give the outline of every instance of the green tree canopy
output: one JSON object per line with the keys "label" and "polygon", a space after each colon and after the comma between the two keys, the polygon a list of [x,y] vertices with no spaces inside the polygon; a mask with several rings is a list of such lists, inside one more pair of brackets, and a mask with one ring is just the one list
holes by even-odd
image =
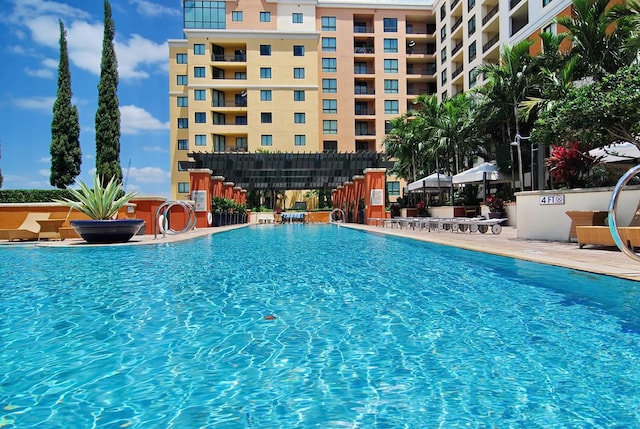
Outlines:
{"label": "green tree canopy", "polygon": [[51,126],[51,141],[50,145],[51,165],[50,184],[62,189],[73,183],[80,173],[81,161],[80,132],[79,115],[76,106],[72,104],[72,93],[66,35],[64,24],[59,20],[60,34],[59,44],[60,48],[60,56],[58,69],[57,95],[53,107],[53,114]]}

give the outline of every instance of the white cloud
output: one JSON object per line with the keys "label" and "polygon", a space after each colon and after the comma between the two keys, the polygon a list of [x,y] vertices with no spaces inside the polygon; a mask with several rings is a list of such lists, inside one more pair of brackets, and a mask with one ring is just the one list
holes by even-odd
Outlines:
{"label": "white cloud", "polygon": [[[50,1],[34,0],[20,1],[14,0],[14,8],[5,20],[10,23],[13,34],[18,35],[26,28],[28,36],[21,39],[28,43],[28,37],[37,44],[59,52],[59,19],[63,20],[67,34],[67,43],[70,62],[74,65],[95,75],[99,75],[104,27],[102,20],[98,21],[93,20],[88,13],[61,3]],[[126,35],[118,32],[116,22],[116,38],[113,43],[118,63],[119,78],[124,79],[140,79],[148,77],[151,72],[166,72],[168,47],[166,41],[158,43],[137,34]],[[155,5],[153,7],[158,8],[165,14],[174,14],[174,9]],[[10,48],[17,52],[28,53],[27,48],[17,45]],[[139,0],[136,7],[145,9],[153,4]]]}
{"label": "white cloud", "polygon": [[20,98],[14,100],[14,104],[19,108],[30,110],[45,110],[52,111],[53,105],[55,101],[55,97],[31,97],[29,98]]}
{"label": "white cloud", "polygon": [[40,170],[39,171],[39,175],[43,177],[50,177],[51,173],[51,170],[42,169]]}
{"label": "white cloud", "polygon": [[155,118],[148,112],[144,109],[133,105],[128,105],[124,106],[120,106],[121,118],[121,130],[122,134],[136,134],[141,131],[153,131],[166,130],[170,127],[168,122],[162,122]]}
{"label": "white cloud", "polygon": [[33,69],[26,67],[24,70],[26,75],[33,77],[45,78],[47,79],[52,78],[56,75],[55,74],[51,69]]}
{"label": "white cloud", "polygon": [[180,16],[181,14],[180,9],[160,5],[158,2],[153,2],[145,0],[130,0],[130,3],[136,5],[136,9],[138,13],[142,15],[151,17],[164,15],[171,16]]}
{"label": "white cloud", "polygon": [[168,151],[165,147],[157,146],[145,146],[141,149],[145,152],[151,152],[168,153]]}
{"label": "white cloud", "polygon": [[157,167],[146,167],[138,168],[132,167],[128,169],[123,168],[123,175],[127,176],[129,181],[134,181],[142,183],[148,183],[161,184],[168,183],[170,176],[169,172]]}

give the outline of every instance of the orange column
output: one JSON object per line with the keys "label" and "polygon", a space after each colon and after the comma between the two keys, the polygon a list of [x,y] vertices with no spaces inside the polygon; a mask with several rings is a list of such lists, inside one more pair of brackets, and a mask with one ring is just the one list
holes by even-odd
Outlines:
{"label": "orange column", "polygon": [[240,204],[246,204],[247,196],[247,190],[242,189],[240,193]]}
{"label": "orange column", "polygon": [[349,211],[351,214],[350,222],[354,222],[354,204],[353,200],[354,196],[354,183],[348,180],[345,184],[345,209],[344,209],[347,214],[347,221],[349,221]]}
{"label": "orange column", "polygon": [[365,176],[365,218],[368,224],[368,219],[373,218],[385,218],[385,197],[386,175],[386,169],[382,168],[371,168],[364,170]]}
{"label": "orange column", "polygon": [[213,196],[220,197],[224,196],[223,195],[223,187],[224,177],[222,176],[213,176],[211,177],[212,187],[212,192]]}
{"label": "orange column", "polygon": [[341,209],[344,210],[344,202],[343,198],[344,194],[344,186],[341,185],[337,187],[336,194],[336,207]]}
{"label": "orange column", "polygon": [[222,186],[223,194],[223,198],[232,199],[233,197],[233,191],[234,183],[232,182],[224,182]]}
{"label": "orange column", "polygon": [[354,221],[357,222],[363,221],[360,218],[360,213],[359,208],[360,200],[364,198],[364,186],[365,176],[358,175],[353,177],[354,185],[355,188],[354,195],[356,207],[356,212],[354,217]]}
{"label": "orange column", "polygon": [[238,204],[241,204],[241,194],[242,188],[240,187],[234,187],[233,190],[233,197],[234,201]]}
{"label": "orange column", "polygon": [[337,191],[335,188],[333,191],[332,189],[332,194],[331,199],[332,203],[332,207],[335,208],[337,207]]}
{"label": "orange column", "polygon": [[211,204],[212,196],[211,177],[212,171],[208,169],[189,169],[190,179],[191,198],[194,202],[195,206],[196,222],[196,227],[204,228],[210,226],[211,222],[209,220],[211,217]]}

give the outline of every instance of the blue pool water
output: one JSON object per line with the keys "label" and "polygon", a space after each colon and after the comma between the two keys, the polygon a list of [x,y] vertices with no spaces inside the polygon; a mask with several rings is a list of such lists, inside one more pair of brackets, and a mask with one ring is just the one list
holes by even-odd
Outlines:
{"label": "blue pool water", "polygon": [[181,243],[131,247],[73,248],[7,247],[0,249],[0,428],[474,428],[581,428],[640,427],[640,288],[638,283],[332,226],[290,225],[247,228]]}

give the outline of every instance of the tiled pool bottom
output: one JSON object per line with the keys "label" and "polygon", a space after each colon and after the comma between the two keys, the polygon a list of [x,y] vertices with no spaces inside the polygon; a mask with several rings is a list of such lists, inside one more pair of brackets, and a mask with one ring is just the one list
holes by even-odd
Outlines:
{"label": "tiled pool bottom", "polygon": [[637,283],[329,226],[290,225],[266,228],[249,228],[172,245],[89,248],[0,248],[0,312],[0,427],[87,428],[344,428],[507,427],[634,427],[640,426],[640,345]]}

